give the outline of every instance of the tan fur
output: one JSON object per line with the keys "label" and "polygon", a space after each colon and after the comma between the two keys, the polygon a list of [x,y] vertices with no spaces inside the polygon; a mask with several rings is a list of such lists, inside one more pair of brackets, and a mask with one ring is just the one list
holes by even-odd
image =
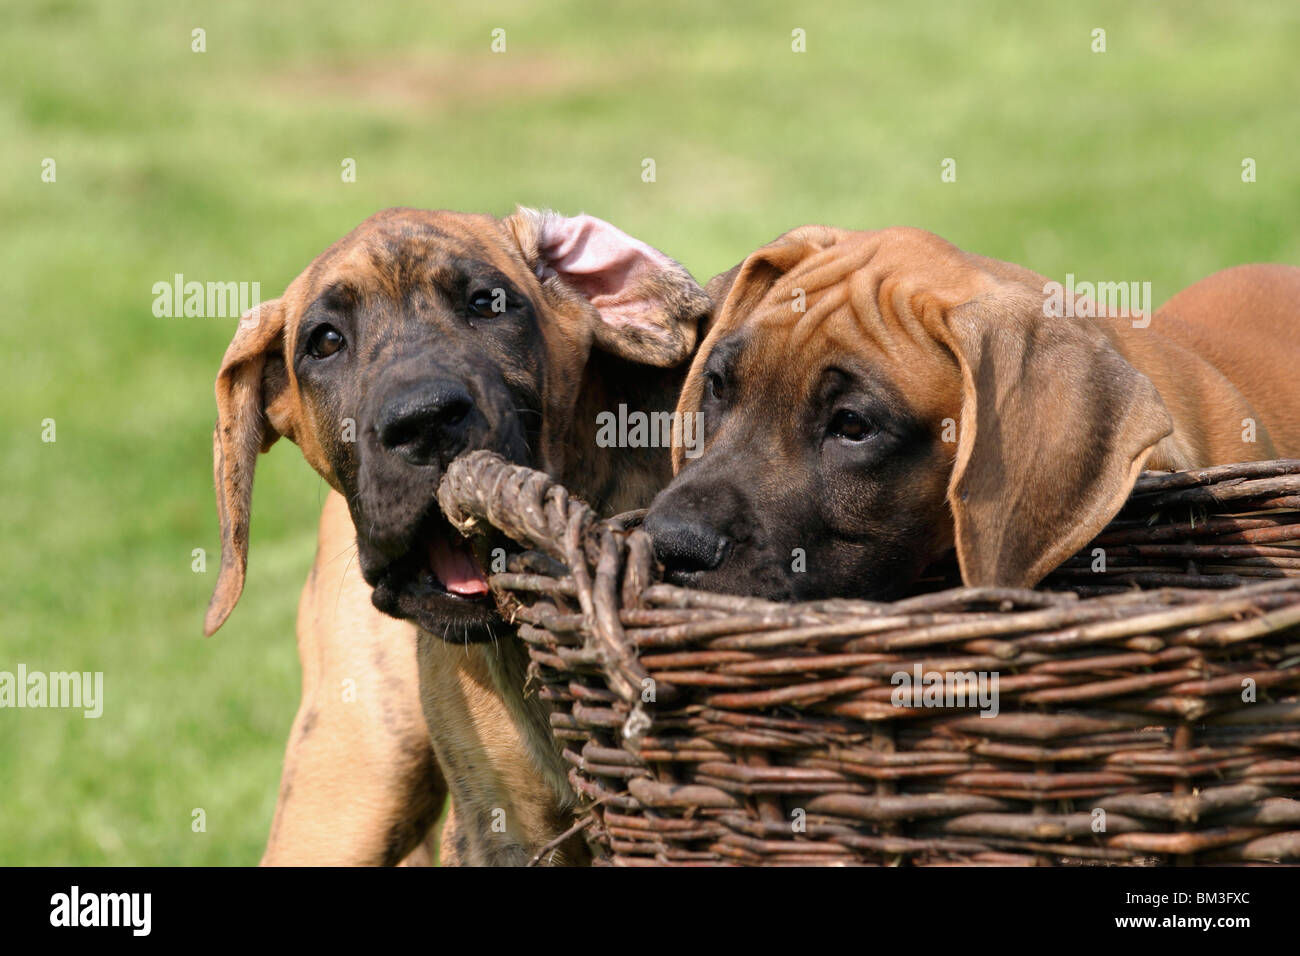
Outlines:
{"label": "tan fur", "polygon": [[[847,353],[862,356],[885,375],[937,435],[945,419],[959,423],[960,437],[947,464],[951,534],[967,584],[1031,585],[1093,537],[1118,510],[1142,467],[1170,469],[1300,454],[1300,268],[1250,265],[1222,272],[1187,289],[1155,313],[1148,328],[1136,328],[1128,314],[1101,318],[1050,317],[1044,314],[1046,278],[1021,267],[965,253],[933,234],[907,227],[860,233],[809,225],[789,232],[708,285],[714,299],[725,298],[691,368],[678,408],[682,413],[700,408],[705,363],[717,343],[743,326],[748,336],[749,379],[771,392],[770,409],[789,410],[809,376]],[[1257,441],[1243,442],[1244,419],[1257,423]],[[807,298],[805,312],[790,307],[800,292]],[[674,450],[675,468],[683,464],[681,448]],[[767,427],[793,428],[784,418]]]}
{"label": "tan fur", "polygon": [[[687,359],[709,300],[681,266],[662,257],[624,296],[645,300],[636,328],[609,328],[596,306],[554,275],[544,276],[536,251],[549,214],[522,208],[507,218],[401,209],[381,211],[316,258],[280,297],[243,318],[217,375],[214,471],[222,538],[222,564],[204,627],[209,635],[222,625],[238,601],[246,572],[249,508],[256,457],[283,435],[298,444],[305,458],[335,489],[323,508],[316,561],[300,602],[298,631],[304,694],[287,749],[280,798],[263,863],[349,864],[428,861],[427,832],[449,791],[456,809],[443,831],[442,860],[462,864],[522,863],[567,827],[571,796],[544,706],[535,695],[524,696],[523,650],[506,628],[497,644],[455,645],[375,611],[353,555],[357,535],[330,458],[338,438],[322,427],[331,410],[303,400],[291,362],[300,319],[321,291],[340,279],[384,301],[401,301],[411,271],[383,267],[398,239],[410,253],[435,257],[445,247],[467,250],[536,295],[545,371],[539,464],[605,512],[643,506],[668,477],[670,465],[663,452],[595,448],[595,413],[625,400],[639,408],[670,410],[682,373],[663,371]],[[585,857],[581,841],[572,839],[546,856],[542,863],[576,863]],[[344,699],[343,681],[355,681],[356,700]],[[495,810],[503,810],[504,832],[497,832]]]}
{"label": "tan fur", "polygon": [[[545,715],[535,696],[523,697],[517,692],[524,682],[522,646],[510,639],[495,648],[458,647],[421,631],[418,640],[422,701],[440,764],[453,789],[458,816],[445,824],[440,842],[443,860],[461,865],[524,865],[538,848],[567,827],[573,802]],[[559,865],[581,862],[587,858],[579,840],[543,862]]]}
{"label": "tan fur", "polygon": [[423,844],[445,800],[446,789],[431,747],[424,714],[420,708],[414,627],[374,611],[353,555],[356,535],[343,497],[330,491],[322,512],[315,566],[301,594],[298,621],[298,642],[302,673],[302,698],[286,749],[279,798],[262,864],[267,865],[394,864],[410,852],[418,862],[431,862],[431,847]]}

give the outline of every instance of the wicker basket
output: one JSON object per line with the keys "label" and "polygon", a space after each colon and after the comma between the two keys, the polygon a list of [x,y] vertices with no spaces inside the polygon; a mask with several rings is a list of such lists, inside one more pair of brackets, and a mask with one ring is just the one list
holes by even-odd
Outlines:
{"label": "wicker basket", "polygon": [[[452,465],[438,495],[445,512],[465,532],[503,533],[521,546],[491,586],[531,653],[530,687],[552,705],[552,723],[584,806],[579,822],[599,864],[1192,864],[1300,861],[1300,461],[1261,462],[1141,477],[1127,506],[1105,532],[1035,591],[952,587],[889,603],[841,600],[788,605],[657,584],[649,540],[627,517],[604,522],[545,476],[479,451]],[[974,707],[955,696],[963,673],[997,692]],[[953,584],[940,573],[926,586]]]}

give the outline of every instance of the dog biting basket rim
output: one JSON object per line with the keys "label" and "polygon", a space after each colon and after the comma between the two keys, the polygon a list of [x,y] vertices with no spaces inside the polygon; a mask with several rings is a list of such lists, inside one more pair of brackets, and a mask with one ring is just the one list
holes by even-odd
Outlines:
{"label": "dog biting basket rim", "polygon": [[[1097,539],[1035,590],[953,587],[889,603],[842,599],[792,604],[688,590],[657,582],[649,538],[622,518],[604,520],[545,475],[479,451],[452,463],[439,489],[439,504],[462,533],[501,533],[526,549],[489,580],[500,606],[529,648],[531,682],[552,707],[552,726],[585,809],[580,822],[599,862],[622,864],[1101,863],[1300,861],[1300,500],[1300,461],[1253,462],[1184,472],[1142,474],[1125,508]],[[991,679],[997,705],[977,712],[931,675]],[[902,692],[910,674],[938,698]]]}

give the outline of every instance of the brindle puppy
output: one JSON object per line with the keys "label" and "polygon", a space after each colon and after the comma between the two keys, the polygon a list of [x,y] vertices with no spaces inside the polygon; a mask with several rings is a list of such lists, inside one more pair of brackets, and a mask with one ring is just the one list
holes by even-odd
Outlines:
{"label": "brindle puppy", "polygon": [[[378,213],[323,253],[284,292],[243,319],[218,374],[214,465],[223,544],[222,566],[205,627],[210,634],[223,623],[239,597],[245,574],[252,481],[257,454],[283,435],[298,444],[309,462],[346,501],[348,516],[326,517],[334,533],[355,525],[356,558],[376,608],[419,625],[420,691],[432,745],[452,796],[455,819],[443,841],[449,858],[467,863],[522,863],[566,826],[569,788],[540,703],[523,697],[522,655],[495,615],[479,565],[439,512],[434,495],[447,464],[464,451],[489,448],[516,462],[543,468],[606,511],[643,505],[667,479],[668,457],[657,449],[597,448],[597,414],[622,404],[649,411],[671,409],[681,377],[674,368],[689,357],[709,301],[679,264],[598,219],[522,210],[507,218],[400,209]],[[423,832],[414,825],[401,829],[384,854],[390,862],[410,851]],[[581,857],[580,845],[561,849],[553,863]],[[336,766],[340,780],[369,767]],[[332,687],[320,706],[342,707]],[[318,718],[297,722],[296,733]]]}

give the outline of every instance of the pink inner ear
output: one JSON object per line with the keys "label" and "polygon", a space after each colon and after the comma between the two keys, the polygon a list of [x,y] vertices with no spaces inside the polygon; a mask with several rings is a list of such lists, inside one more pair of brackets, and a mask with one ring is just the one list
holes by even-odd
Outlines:
{"label": "pink inner ear", "polygon": [[555,217],[548,222],[539,240],[539,250],[545,261],[542,278],[557,273],[565,283],[588,299],[607,323],[637,325],[653,328],[655,323],[646,316],[654,307],[650,301],[637,297],[637,281],[652,271],[672,267],[671,260],[658,251],[626,234],[607,222],[588,215],[565,218]]}

